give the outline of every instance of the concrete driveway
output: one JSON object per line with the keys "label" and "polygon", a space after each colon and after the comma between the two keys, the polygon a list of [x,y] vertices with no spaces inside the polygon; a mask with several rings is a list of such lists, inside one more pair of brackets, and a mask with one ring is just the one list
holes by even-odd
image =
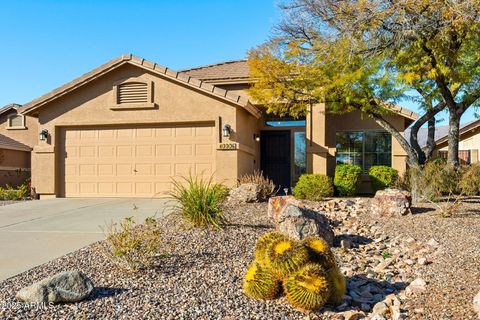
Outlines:
{"label": "concrete driveway", "polygon": [[1,281],[39,265],[105,238],[101,226],[113,221],[118,221],[125,217],[133,216],[137,222],[142,222],[146,217],[155,215],[159,217],[167,212],[169,199],[87,198],[71,198],[69,199],[56,199],[24,202],[0,207],[0,281]]}

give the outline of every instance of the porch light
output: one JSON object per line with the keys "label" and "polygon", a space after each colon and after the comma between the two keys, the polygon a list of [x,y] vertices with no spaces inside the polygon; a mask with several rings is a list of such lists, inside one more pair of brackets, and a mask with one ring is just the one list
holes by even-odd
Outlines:
{"label": "porch light", "polygon": [[45,141],[48,137],[49,133],[47,129],[43,129],[39,134],[39,138],[41,141]]}
{"label": "porch light", "polygon": [[252,135],[254,136],[254,140],[258,142],[260,141],[260,136],[261,135],[257,134]]}
{"label": "porch light", "polygon": [[223,137],[229,137],[231,133],[231,126],[229,124],[225,124],[222,131],[223,131]]}

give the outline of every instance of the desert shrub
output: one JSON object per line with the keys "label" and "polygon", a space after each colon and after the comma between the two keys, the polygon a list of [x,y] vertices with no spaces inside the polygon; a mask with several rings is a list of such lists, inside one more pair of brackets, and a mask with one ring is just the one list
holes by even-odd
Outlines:
{"label": "desert shrub", "polygon": [[113,263],[123,269],[131,271],[135,271],[152,267],[158,257],[165,257],[165,253],[161,254],[161,234],[157,220],[152,217],[146,219],[145,224],[137,225],[132,217],[124,218],[120,223],[109,223],[104,230],[106,235],[105,250],[107,257],[111,258]]}
{"label": "desert shrub", "polygon": [[447,164],[447,163],[444,159],[436,158],[438,159],[433,159],[420,168],[413,168],[409,170],[410,176],[409,178],[410,182],[410,188],[415,190],[419,197],[427,200],[434,201],[438,200],[441,196],[445,195],[460,194],[459,185],[464,169],[462,168],[456,168]]}
{"label": "desert shrub", "polygon": [[178,180],[173,180],[173,190],[170,194],[178,203],[175,207],[183,218],[191,222],[194,226],[205,227],[211,226],[216,227],[220,227],[226,222],[220,206],[223,201],[228,195],[228,189],[221,184],[214,183],[212,177],[205,179],[201,177],[189,175]]}
{"label": "desert shrub", "polygon": [[383,189],[394,186],[398,178],[398,171],[391,167],[387,166],[382,166],[374,166],[370,167],[369,171],[369,175],[372,179],[372,187],[374,191],[382,190]]}
{"label": "desert shrub", "polygon": [[469,196],[480,195],[480,163],[476,163],[466,168],[464,173],[461,178],[459,184],[459,188],[462,193]]}
{"label": "desert shrub", "polygon": [[271,180],[264,176],[262,171],[258,170],[255,170],[253,174],[246,174],[242,175],[238,181],[238,185],[249,183],[251,183],[256,184],[260,186],[260,192],[262,199],[266,199],[273,193],[275,189],[275,185],[272,180]]}
{"label": "desert shrub", "polygon": [[8,185],[4,188],[0,188],[0,200],[10,200],[14,201],[23,200],[29,197],[30,193],[30,189],[28,184],[26,183],[21,185],[16,188],[14,188]]}
{"label": "desert shrub", "polygon": [[356,194],[357,190],[357,186],[359,182],[362,170],[359,166],[342,164],[339,164],[336,166],[334,180],[334,185],[340,196],[352,196]]}
{"label": "desert shrub", "polygon": [[326,197],[333,196],[333,184],[331,178],[325,175],[317,174],[302,174],[299,179],[293,190],[293,195],[298,198],[303,199],[314,201],[319,201]]}

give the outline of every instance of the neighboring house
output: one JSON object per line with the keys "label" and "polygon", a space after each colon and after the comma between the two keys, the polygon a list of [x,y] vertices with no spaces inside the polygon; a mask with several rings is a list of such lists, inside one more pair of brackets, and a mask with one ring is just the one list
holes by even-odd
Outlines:
{"label": "neighboring house", "polygon": [[7,185],[16,186],[23,183],[30,175],[30,162],[32,146],[37,143],[37,119],[25,116],[19,113],[23,107],[17,104],[10,104],[0,109],[0,187],[4,187]]}
{"label": "neighboring house", "polygon": [[[260,168],[282,188],[291,187],[302,173],[317,173],[333,175],[336,162],[356,163],[366,170],[374,164],[390,165],[402,172],[406,169],[406,154],[395,140],[373,121],[356,112],[343,115],[326,115],[324,104],[313,105],[306,119],[294,119],[271,117],[262,113],[261,108],[250,101],[245,91],[251,84],[246,61],[228,62],[176,72],[128,53],[101,66],[25,105],[21,114],[37,118],[39,125],[35,133],[44,132],[36,140],[32,153],[32,184],[41,198],[56,197],[148,197],[166,195],[171,188],[171,178],[186,175],[214,175],[216,180],[233,186],[241,175]],[[388,118],[399,131],[403,132],[416,118],[415,113],[398,107]]]}
{"label": "neighboring house", "polygon": [[[480,162],[479,154],[480,144],[480,119],[461,124],[460,129],[459,154],[460,162],[463,164],[468,164]],[[448,132],[449,128],[448,124],[443,126],[437,126],[435,129],[435,135],[436,147],[432,155],[447,158],[448,150]],[[421,128],[418,133],[418,140],[420,147],[424,148],[426,145],[428,128]],[[405,136],[409,142],[410,136],[410,129],[405,130]]]}

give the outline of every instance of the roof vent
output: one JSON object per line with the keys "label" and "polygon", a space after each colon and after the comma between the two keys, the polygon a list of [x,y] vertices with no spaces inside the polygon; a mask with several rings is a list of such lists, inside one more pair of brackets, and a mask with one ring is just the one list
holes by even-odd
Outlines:
{"label": "roof vent", "polygon": [[117,96],[117,104],[129,104],[148,103],[150,99],[149,85],[147,83],[139,82],[129,82],[118,85]]}

